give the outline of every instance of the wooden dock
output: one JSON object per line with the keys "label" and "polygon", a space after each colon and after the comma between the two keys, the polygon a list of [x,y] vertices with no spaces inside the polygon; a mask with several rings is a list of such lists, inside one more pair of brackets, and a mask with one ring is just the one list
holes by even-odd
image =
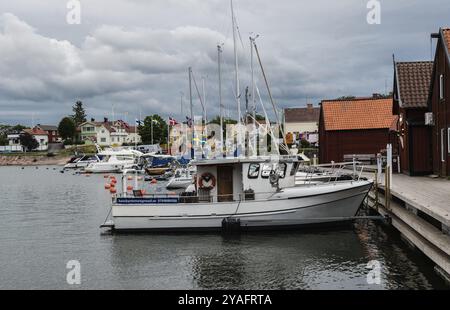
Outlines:
{"label": "wooden dock", "polygon": [[[390,192],[385,187],[385,174],[377,179],[384,181],[378,183],[368,197],[368,205],[382,215],[390,218],[392,224],[401,234],[406,241],[426,255],[435,265],[435,271],[450,283],[450,181],[445,179],[422,177],[411,177],[399,174],[392,174]],[[366,177],[374,178],[373,174],[365,174]],[[386,200],[386,195],[391,198]]]}

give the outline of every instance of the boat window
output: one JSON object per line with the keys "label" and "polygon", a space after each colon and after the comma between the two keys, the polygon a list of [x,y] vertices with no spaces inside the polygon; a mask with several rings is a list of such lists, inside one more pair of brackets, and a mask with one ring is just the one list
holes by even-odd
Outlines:
{"label": "boat window", "polygon": [[277,172],[280,178],[284,178],[286,174],[287,164],[285,163],[279,163],[277,168]]}
{"label": "boat window", "polygon": [[294,162],[292,165],[291,171],[290,172],[290,176],[292,176],[296,174],[299,164],[299,162]]}
{"label": "boat window", "polygon": [[263,164],[262,168],[261,177],[264,178],[268,178],[272,169],[272,164]]}
{"label": "boat window", "polygon": [[260,169],[260,165],[256,163],[251,163],[249,166],[248,174],[248,178],[251,179],[253,179],[258,178]]}

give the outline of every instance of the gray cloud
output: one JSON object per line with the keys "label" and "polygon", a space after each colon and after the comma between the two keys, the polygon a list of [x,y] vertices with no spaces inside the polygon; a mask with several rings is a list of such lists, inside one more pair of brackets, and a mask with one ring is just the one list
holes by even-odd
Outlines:
{"label": "gray cloud", "polygon": [[[82,3],[82,25],[68,25],[65,21],[66,8],[64,1],[18,0],[0,5],[0,32],[0,122],[29,124],[32,117],[40,122],[55,123],[63,116],[71,112],[71,106],[75,100],[83,99],[90,117],[100,118],[111,115],[113,105],[116,117],[132,119],[141,111],[143,115],[155,113],[180,117],[180,91],[184,92],[184,111],[188,108],[187,67],[192,65],[198,85],[205,76],[208,102],[207,110],[210,117],[218,113],[217,97],[217,43],[224,43],[223,86],[224,101],[231,114],[235,114],[231,22],[229,1],[215,0],[133,0],[91,1]],[[271,1],[236,0],[235,5],[243,46],[239,43],[241,91],[250,84],[248,35],[252,32],[259,33],[258,45],[274,96],[281,107],[304,105],[307,99],[312,102],[344,95],[369,95],[374,92],[384,92],[386,83],[389,91],[392,83],[392,53],[402,60],[430,59],[429,34],[446,25],[450,10],[450,5],[444,0],[423,1],[415,0],[382,1],[382,24],[375,26],[366,24],[366,1],[357,0],[337,1],[297,1],[293,0]],[[260,72],[257,67],[258,87],[266,101],[267,97]],[[195,113],[201,113],[198,97],[194,97]]]}

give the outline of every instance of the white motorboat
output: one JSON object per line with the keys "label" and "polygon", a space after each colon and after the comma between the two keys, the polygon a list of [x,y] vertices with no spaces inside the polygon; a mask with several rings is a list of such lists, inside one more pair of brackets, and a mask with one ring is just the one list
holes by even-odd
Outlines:
{"label": "white motorboat", "polygon": [[114,198],[111,211],[112,221],[105,225],[119,231],[136,230],[220,230],[230,222],[242,229],[253,229],[282,228],[313,224],[333,223],[353,219],[374,182],[359,177],[350,181],[338,181],[298,186],[294,185],[298,164],[297,158],[284,158],[277,162],[273,162],[268,159],[251,159],[229,158],[225,159],[196,161],[197,177],[196,192],[182,195],[161,194],[129,196],[125,190]]}
{"label": "white motorboat", "polygon": [[101,161],[101,157],[97,155],[82,155],[80,156],[72,157],[68,163],[64,166],[64,169],[73,169],[84,168],[88,166],[89,164],[99,162]]}
{"label": "white motorboat", "polygon": [[127,149],[122,149],[118,150],[108,149],[97,154],[102,157],[101,161],[89,164],[85,169],[85,172],[92,173],[107,173],[120,172],[125,169],[130,168],[135,165],[137,160],[142,154],[141,152],[135,150]]}
{"label": "white motorboat", "polygon": [[193,183],[193,179],[196,172],[196,171],[195,167],[189,167],[187,168],[180,168],[176,169],[174,174],[173,176],[169,181],[166,186],[167,189],[186,189],[189,185]]}

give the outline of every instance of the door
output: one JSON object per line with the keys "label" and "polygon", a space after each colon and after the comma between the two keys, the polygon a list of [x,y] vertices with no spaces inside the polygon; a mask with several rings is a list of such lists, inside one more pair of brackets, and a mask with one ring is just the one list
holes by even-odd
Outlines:
{"label": "door", "polygon": [[228,201],[233,201],[233,166],[217,166],[217,182],[218,200],[219,202]]}

